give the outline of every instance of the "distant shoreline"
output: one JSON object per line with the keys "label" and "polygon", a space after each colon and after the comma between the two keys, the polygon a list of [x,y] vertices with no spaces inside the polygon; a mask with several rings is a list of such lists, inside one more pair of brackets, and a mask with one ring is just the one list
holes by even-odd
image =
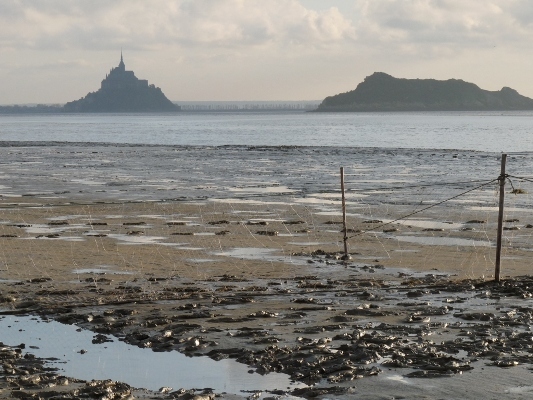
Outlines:
{"label": "distant shoreline", "polygon": [[124,114],[145,115],[158,114],[173,115],[187,113],[201,114],[218,113],[222,114],[239,113],[271,113],[275,112],[298,113],[341,114],[396,114],[415,113],[419,114],[432,113],[465,113],[526,112],[532,110],[512,109],[414,109],[366,109],[356,110],[338,109],[324,110],[315,108],[291,107],[262,107],[250,108],[212,107],[192,107],[182,106],[181,110],[172,112],[156,111],[145,111],[139,112],[127,111],[123,112],[113,111],[106,112],[102,111],[96,112],[69,112],[65,111],[59,106],[51,106],[44,108],[40,108],[36,106],[0,106],[0,116],[5,115],[109,115]]}
{"label": "distant shoreline", "polygon": [[[173,103],[180,106],[181,110],[176,112],[258,112],[281,111],[295,111],[300,112],[315,111],[321,102],[320,100],[302,101],[174,101]],[[5,114],[72,114],[72,112],[65,111],[62,104],[17,104],[15,105],[6,105],[0,106],[0,115]],[[147,114],[154,111],[141,111],[137,112],[129,111],[124,113]],[[108,113],[104,111],[102,112],[83,112],[83,114],[87,114]],[[117,113],[117,111],[110,111],[109,113]]]}

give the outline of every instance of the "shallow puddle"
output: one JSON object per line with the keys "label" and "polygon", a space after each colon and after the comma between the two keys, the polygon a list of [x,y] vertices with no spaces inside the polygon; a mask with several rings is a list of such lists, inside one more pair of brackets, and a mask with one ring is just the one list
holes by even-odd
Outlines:
{"label": "shallow puddle", "polygon": [[130,275],[134,273],[127,271],[121,271],[110,269],[113,267],[107,266],[98,266],[100,267],[91,268],[75,269],[71,272],[74,274],[101,274],[122,275]]}
{"label": "shallow puddle", "polygon": [[115,234],[109,234],[108,237],[115,239],[121,242],[121,244],[128,244],[132,245],[139,244],[162,244],[158,241],[166,239],[165,237],[149,236],[145,236],[143,235],[139,236],[135,235]]}
{"label": "shallow puddle", "polygon": [[295,204],[296,203],[305,204],[309,204],[322,206],[327,205],[340,205],[342,201],[338,200],[334,200],[325,198],[305,197],[307,198],[300,198],[294,199]]}
{"label": "shallow puddle", "polygon": [[212,255],[233,257],[242,259],[253,260],[262,260],[272,262],[282,262],[290,264],[306,264],[306,260],[295,257],[286,256],[282,255],[274,255],[273,253],[277,252],[277,249],[259,248],[236,248],[221,252],[216,252],[212,253]]}
{"label": "shallow puddle", "polygon": [[259,193],[267,194],[274,193],[290,193],[297,192],[297,190],[291,189],[286,186],[277,186],[259,187],[254,187],[232,188],[229,189],[230,192]]}
{"label": "shallow puddle", "polygon": [[71,179],[72,184],[73,183],[77,183],[82,185],[95,186],[101,186],[106,185],[106,182],[100,181],[95,181],[87,179]]}
{"label": "shallow puddle", "polygon": [[281,222],[285,221],[283,219],[275,218],[252,218],[248,220],[251,223],[270,222]]}
{"label": "shallow puddle", "polygon": [[[73,236],[74,237],[62,237],[56,238],[56,240],[60,240],[72,242],[84,242],[85,240],[85,239],[81,237],[77,237]],[[38,238],[41,239],[49,239],[47,238]]]}
{"label": "shallow puddle", "polygon": [[[426,229],[443,229],[447,230],[458,229],[462,228],[465,225],[461,223],[443,222],[431,220],[421,219],[405,219],[395,222],[395,224],[416,227]],[[388,223],[392,221],[391,219],[387,219],[377,218],[384,223]],[[375,217],[368,217],[368,219],[375,219]]]}
{"label": "shallow puddle", "polygon": [[[264,375],[249,373],[250,367],[229,359],[215,361],[207,357],[189,357],[177,352],[154,352],[150,349],[143,349],[125,344],[111,336],[107,336],[114,341],[101,344],[91,344],[95,333],[80,329],[73,325],[64,325],[54,321],[46,322],[38,318],[26,316],[7,316],[0,319],[0,329],[3,343],[13,346],[25,343],[27,351],[39,357],[60,359],[52,364],[61,370],[67,376],[86,380],[99,379],[111,379],[121,381],[138,388],[157,390],[162,387],[183,388],[211,388],[216,391],[238,394],[243,390],[267,390],[295,388],[306,386],[302,384],[292,384],[288,375],[276,373]],[[87,351],[81,355],[81,350]]]}
{"label": "shallow puddle", "polygon": [[[499,208],[498,206],[472,206],[474,207],[469,207],[470,210],[479,211],[490,211],[496,213],[498,212]],[[509,207],[505,207],[505,212],[520,212],[529,213],[530,211],[531,210],[525,208]],[[495,217],[496,219],[496,214]]]}
{"label": "shallow puddle", "polygon": [[50,234],[67,232],[68,231],[84,229],[87,227],[79,224],[73,225],[67,225],[53,226],[42,224],[34,224],[30,226],[23,229],[29,234]]}
{"label": "shallow puddle", "polygon": [[[336,199],[340,199],[342,195],[340,192],[338,193],[321,193],[309,194],[308,197],[322,198],[326,198],[331,199],[331,198]],[[345,197],[346,199],[353,198],[361,198],[368,197],[368,195],[367,194],[357,193],[345,193]]]}
{"label": "shallow puddle", "polygon": [[492,242],[475,240],[471,239],[467,239],[448,237],[424,236],[396,236],[392,238],[390,238],[400,241],[423,244],[426,245],[451,246],[478,247],[489,247],[493,246]]}
{"label": "shallow puddle", "polygon": [[211,202],[229,204],[238,204],[261,205],[289,205],[289,202],[273,201],[264,201],[252,199],[232,198],[222,198],[218,199],[216,198],[212,198],[208,200]]}
{"label": "shallow puddle", "polygon": [[225,256],[241,258],[246,259],[260,259],[265,260],[270,257],[272,257],[272,253],[276,250],[272,249],[258,248],[235,248],[227,251],[213,253],[214,255],[221,256]]}
{"label": "shallow puddle", "polygon": [[[341,216],[343,215],[342,211],[319,211],[321,212],[317,212],[316,215],[331,216]],[[351,213],[347,212],[346,215],[347,216],[361,217],[361,214],[355,213]]]}
{"label": "shallow puddle", "polygon": [[311,246],[324,245],[328,243],[323,242],[288,242],[288,244],[303,246]]}

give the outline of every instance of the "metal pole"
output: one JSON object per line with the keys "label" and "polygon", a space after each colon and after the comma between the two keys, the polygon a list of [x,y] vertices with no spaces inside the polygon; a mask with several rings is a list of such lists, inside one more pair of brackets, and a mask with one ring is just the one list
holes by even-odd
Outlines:
{"label": "metal pole", "polygon": [[501,255],[502,239],[503,225],[504,203],[504,199],[505,193],[504,189],[506,177],[506,162],[507,154],[502,153],[501,164],[501,172],[499,178],[499,189],[500,193],[499,198],[499,212],[498,217],[497,238],[496,249],[495,272],[495,282],[498,283],[500,282],[500,269]]}
{"label": "metal pole", "polygon": [[346,211],[345,193],[344,176],[344,168],[340,167],[341,184],[342,200],[343,225],[343,233],[344,249],[344,253],[343,260],[348,260],[351,258],[348,252],[347,237]]}

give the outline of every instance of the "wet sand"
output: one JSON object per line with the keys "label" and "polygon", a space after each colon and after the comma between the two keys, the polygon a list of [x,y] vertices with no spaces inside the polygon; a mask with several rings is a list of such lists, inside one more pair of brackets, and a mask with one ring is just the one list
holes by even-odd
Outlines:
{"label": "wet sand", "polygon": [[[258,398],[294,397],[379,399],[403,396],[407,398],[519,398],[529,393],[532,299],[529,274],[531,243],[529,182],[513,181],[527,193],[509,197],[502,267],[504,285],[493,285],[497,196],[495,183],[395,224],[384,224],[496,178],[499,171],[497,156],[489,153],[405,150],[293,148],[187,148],[57,144],[56,146],[2,146],[0,256],[3,314],[41,316],[92,331],[107,338],[160,352],[175,351],[194,356],[235,359],[257,373],[281,372],[310,387],[279,388],[279,392],[265,391]],[[351,260],[342,261],[343,249],[338,166],[347,168],[347,221]],[[16,386],[29,393],[50,391],[41,383],[29,383],[4,366],[3,393],[8,399]],[[163,394],[134,391],[135,397],[190,398],[204,391],[177,392],[177,387]],[[529,157],[511,160],[512,173],[521,177],[531,165]],[[220,394],[219,398],[248,397],[254,393]],[[68,392],[85,385],[79,382],[62,388]],[[31,354],[30,342],[21,352]]]}

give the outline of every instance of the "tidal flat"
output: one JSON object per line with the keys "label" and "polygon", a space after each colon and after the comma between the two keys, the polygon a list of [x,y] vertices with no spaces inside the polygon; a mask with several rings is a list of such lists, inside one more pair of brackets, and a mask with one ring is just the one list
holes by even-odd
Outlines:
{"label": "tidal flat", "polygon": [[[533,281],[529,274],[533,224],[528,176],[533,169],[531,156],[510,156],[501,283],[493,283],[497,215],[499,154],[470,151],[247,146],[191,147],[48,143],[5,143],[0,148],[0,269],[1,305],[0,336],[4,366],[0,381],[2,398],[184,398],[252,398],[389,399],[520,398],[531,393]],[[339,168],[345,167],[348,250],[350,258],[345,260]],[[146,352],[133,361],[122,354],[142,350]],[[91,368],[79,368],[95,355],[99,361]],[[197,360],[210,361],[194,369]]]}

